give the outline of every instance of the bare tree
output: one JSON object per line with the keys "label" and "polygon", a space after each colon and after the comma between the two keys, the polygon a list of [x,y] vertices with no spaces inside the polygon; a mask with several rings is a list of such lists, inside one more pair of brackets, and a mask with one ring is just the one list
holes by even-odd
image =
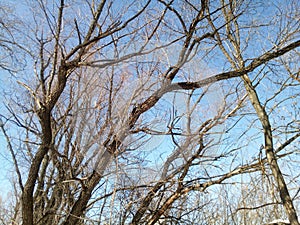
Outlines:
{"label": "bare tree", "polygon": [[[284,207],[286,215],[292,225],[299,224],[295,204],[299,193],[293,189],[297,183],[296,163],[287,168],[284,164],[292,156],[297,161],[297,149],[293,146],[299,136],[299,84],[297,62],[299,42],[299,22],[294,20],[299,16],[297,2],[288,1],[284,7],[259,1],[163,1],[84,1],[72,2],[61,0],[52,3],[37,1],[27,6],[29,16],[23,23],[23,30],[15,33],[21,38],[14,46],[27,56],[27,66],[14,74],[13,88],[15,95],[7,96],[6,112],[1,114],[3,122],[1,129],[6,139],[16,173],[23,225],[41,224],[202,224],[241,224],[251,217],[245,213],[250,211],[261,216],[259,222],[268,222],[261,212],[277,212],[275,207]],[[245,191],[245,184],[258,195],[267,197],[253,201],[254,196]],[[284,178],[286,168],[290,169],[289,175]],[[221,195],[226,188],[234,190]],[[288,121],[278,121],[283,115]],[[263,15],[267,8],[267,19]],[[241,200],[233,199],[236,194]],[[222,211],[211,210],[217,207]]]}

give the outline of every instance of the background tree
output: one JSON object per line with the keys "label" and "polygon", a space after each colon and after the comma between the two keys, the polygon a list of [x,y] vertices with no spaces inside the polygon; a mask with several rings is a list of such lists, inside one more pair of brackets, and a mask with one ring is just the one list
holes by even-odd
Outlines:
{"label": "background tree", "polygon": [[[7,51],[12,54],[11,62],[18,64],[17,58],[26,55],[26,64],[21,71],[13,71],[11,87],[5,87],[5,91],[11,90],[12,95],[6,95],[6,111],[1,114],[3,123],[1,127],[13,160],[17,180],[16,209],[11,219],[14,223],[33,224],[245,224],[253,224],[269,222],[268,214],[274,217],[287,217],[292,225],[299,224],[297,217],[298,197],[297,143],[299,135],[299,53],[299,14],[297,1],[274,4],[257,1],[162,1],[134,1],[130,2],[108,1],[87,1],[71,2],[62,0],[51,3],[39,1],[26,5],[26,11],[16,8],[23,29],[17,29],[1,43],[9,43],[19,52]],[[21,203],[21,216],[17,206]],[[18,42],[12,41],[16,37],[20,38]]]}

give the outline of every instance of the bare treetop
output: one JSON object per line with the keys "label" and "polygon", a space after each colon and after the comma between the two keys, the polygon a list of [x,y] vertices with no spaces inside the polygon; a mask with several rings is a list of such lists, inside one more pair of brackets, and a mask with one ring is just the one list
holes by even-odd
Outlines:
{"label": "bare treetop", "polygon": [[[91,0],[68,1],[64,0],[46,1],[40,0],[13,5],[8,2],[0,4],[0,50],[0,67],[10,80],[0,87],[3,96],[0,126],[5,140],[13,172],[11,192],[14,199],[10,204],[0,203],[0,220],[5,224],[41,225],[52,224],[70,225],[101,224],[266,224],[276,218],[288,218],[289,224],[299,225],[297,214],[299,207],[299,110],[299,2],[292,0],[281,2],[223,0],[217,1],[176,1],[154,0],[137,1]],[[282,224],[282,220],[273,223]]]}

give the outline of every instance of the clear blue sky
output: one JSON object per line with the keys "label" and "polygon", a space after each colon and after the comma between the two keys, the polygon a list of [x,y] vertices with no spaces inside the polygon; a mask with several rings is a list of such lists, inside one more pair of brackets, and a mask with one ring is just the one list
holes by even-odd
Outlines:
{"label": "clear blue sky", "polygon": [[[1,166],[0,173],[0,195],[5,195],[11,188],[9,181],[14,173],[13,165],[11,161],[11,157],[7,149],[7,144],[1,131],[0,134],[0,162]],[[149,143],[147,148],[154,148],[160,146],[165,149],[169,148],[168,151],[170,151],[170,139],[163,137],[155,137],[154,140]],[[4,89],[11,84],[8,79],[8,75],[6,72],[0,71],[0,94],[2,94]],[[4,0],[4,2],[13,2],[16,6],[17,10],[20,10],[20,13],[22,13],[21,8],[17,6],[20,4],[23,4],[18,1],[12,1]],[[3,95],[0,101],[0,112],[6,111],[3,105],[4,97],[3,99]],[[210,96],[214,102],[217,95],[214,93],[215,95]],[[252,55],[253,49],[249,47],[249,55]],[[219,72],[217,67],[217,69],[211,73],[213,74]],[[256,139],[257,143],[261,142],[261,139]],[[219,62],[213,62],[216,64]],[[261,94],[264,92],[261,90]],[[166,99],[164,100],[171,101]],[[270,32],[269,30],[266,32]],[[255,151],[257,152],[257,148]],[[177,104],[180,105],[180,103]]]}
{"label": "clear blue sky", "polygon": [[[2,129],[0,132],[0,163],[1,167],[0,172],[0,194],[2,197],[2,199],[5,199],[5,197],[9,190],[11,190],[11,185],[10,181],[11,177],[14,172],[13,167],[13,165],[11,161],[11,157],[8,151],[7,147],[7,143],[3,134]],[[5,97],[4,99],[3,93],[5,89],[9,83],[8,73],[4,71],[0,70],[0,94],[1,98],[0,103],[0,116],[5,110],[5,105],[4,107],[5,101]],[[3,117],[2,120],[4,121]]]}

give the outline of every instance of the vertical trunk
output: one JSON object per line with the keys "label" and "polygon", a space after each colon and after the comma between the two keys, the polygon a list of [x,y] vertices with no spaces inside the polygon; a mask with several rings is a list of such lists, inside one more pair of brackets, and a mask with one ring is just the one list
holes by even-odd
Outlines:
{"label": "vertical trunk", "polygon": [[68,67],[67,69],[64,64],[60,69],[58,75],[58,82],[53,91],[49,96],[48,100],[43,104],[45,105],[37,104],[41,106],[37,113],[41,126],[42,132],[41,145],[35,156],[32,161],[29,171],[27,180],[24,186],[24,189],[22,193],[22,215],[23,225],[34,225],[34,199],[33,194],[36,182],[37,181],[40,168],[42,161],[47,153],[52,143],[51,113],[52,110],[58,100],[66,85]]}
{"label": "vertical trunk", "polygon": [[37,153],[32,161],[32,163],[29,171],[27,180],[24,186],[24,189],[22,193],[22,213],[23,225],[33,225],[34,223],[34,215],[33,217],[34,211],[33,206],[34,202],[33,195],[35,184],[38,177],[40,166],[45,155],[46,155],[51,144],[52,137],[51,128],[50,118],[50,114],[49,110],[43,109],[42,108],[40,115],[39,114],[42,127],[42,131],[43,135],[42,140],[42,144]]}
{"label": "vertical trunk", "polygon": [[295,209],[282,173],[278,164],[275,153],[274,154],[273,143],[272,132],[271,127],[268,116],[264,108],[260,103],[256,92],[248,76],[244,75],[242,78],[250,100],[258,116],[263,128],[264,132],[264,136],[266,156],[271,169],[273,175],[277,184],[279,191],[280,197],[286,212],[291,225],[299,225],[297,214]]}

